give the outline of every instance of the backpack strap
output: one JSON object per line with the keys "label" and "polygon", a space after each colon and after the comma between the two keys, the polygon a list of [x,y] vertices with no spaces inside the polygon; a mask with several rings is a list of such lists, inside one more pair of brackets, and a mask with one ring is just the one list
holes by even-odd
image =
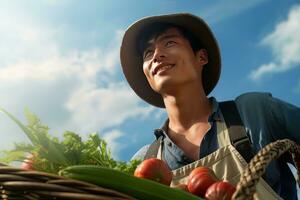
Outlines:
{"label": "backpack strap", "polygon": [[219,105],[221,110],[227,127],[228,128],[229,136],[231,143],[237,150],[247,162],[249,162],[253,156],[252,148],[250,140],[247,134],[242,121],[240,117],[240,115],[237,109],[236,105],[234,101],[227,101],[219,103]]}

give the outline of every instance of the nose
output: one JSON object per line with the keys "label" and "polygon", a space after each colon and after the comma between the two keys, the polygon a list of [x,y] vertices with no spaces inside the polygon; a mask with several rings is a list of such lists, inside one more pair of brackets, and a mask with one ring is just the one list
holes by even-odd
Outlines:
{"label": "nose", "polygon": [[154,63],[159,62],[161,62],[166,56],[163,50],[160,49],[162,48],[156,47],[154,53],[153,57],[153,61]]}

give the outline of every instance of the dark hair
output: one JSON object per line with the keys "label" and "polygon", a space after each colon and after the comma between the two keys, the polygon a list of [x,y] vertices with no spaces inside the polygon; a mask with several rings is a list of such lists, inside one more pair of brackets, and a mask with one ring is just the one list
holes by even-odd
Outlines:
{"label": "dark hair", "polygon": [[201,49],[202,48],[201,45],[193,34],[187,30],[180,26],[169,23],[155,23],[150,25],[141,32],[138,37],[139,41],[138,42],[138,47],[137,47],[140,54],[141,56],[146,48],[147,48],[149,40],[153,39],[151,38],[156,38],[170,28],[177,28],[182,34],[189,42],[194,52],[195,52]]}

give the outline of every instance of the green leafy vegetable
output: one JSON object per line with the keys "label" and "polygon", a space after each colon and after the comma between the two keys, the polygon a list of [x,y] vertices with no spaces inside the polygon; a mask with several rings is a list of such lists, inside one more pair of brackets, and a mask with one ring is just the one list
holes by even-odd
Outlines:
{"label": "green leafy vegetable", "polygon": [[142,161],[135,160],[128,162],[114,160],[108,147],[106,142],[100,137],[98,133],[93,133],[89,134],[87,140],[83,141],[79,135],[70,131],[65,131],[63,134],[63,138],[61,141],[56,137],[51,136],[49,133],[49,127],[41,123],[40,119],[28,109],[25,110],[25,114],[28,124],[27,126],[22,123],[10,113],[0,108],[0,112],[4,113],[15,122],[23,131],[30,140],[31,144],[23,143],[16,143],[14,149],[7,151],[2,151],[0,155],[0,162],[9,164],[14,161],[21,162],[30,154],[33,155],[33,167],[35,170],[48,172],[57,174],[60,170],[69,166],[86,164],[89,165],[97,165],[116,169],[128,173],[133,174],[136,167]]}

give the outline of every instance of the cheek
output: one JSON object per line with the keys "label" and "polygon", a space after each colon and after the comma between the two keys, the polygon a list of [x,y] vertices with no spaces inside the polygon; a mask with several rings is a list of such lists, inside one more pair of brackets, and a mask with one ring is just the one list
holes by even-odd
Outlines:
{"label": "cheek", "polygon": [[195,55],[194,52],[189,53],[191,54],[186,55],[186,59],[183,61],[185,61],[185,65],[188,65],[192,70],[196,70],[196,71],[198,70],[200,65],[201,65],[199,61]]}
{"label": "cheek", "polygon": [[143,70],[144,74],[147,78],[147,80],[150,76],[150,71],[147,63],[144,63],[143,66]]}
{"label": "cheek", "polygon": [[149,66],[149,64],[143,64],[143,71],[146,78],[149,84],[153,89],[154,86],[154,78],[151,74]]}
{"label": "cheek", "polygon": [[178,68],[178,72],[179,74],[183,74],[186,76],[182,76],[183,79],[187,78],[189,79],[193,78],[191,79],[198,79],[199,69],[200,68],[196,67],[196,63],[191,59],[186,59],[182,60],[178,66],[181,66],[179,67]]}

